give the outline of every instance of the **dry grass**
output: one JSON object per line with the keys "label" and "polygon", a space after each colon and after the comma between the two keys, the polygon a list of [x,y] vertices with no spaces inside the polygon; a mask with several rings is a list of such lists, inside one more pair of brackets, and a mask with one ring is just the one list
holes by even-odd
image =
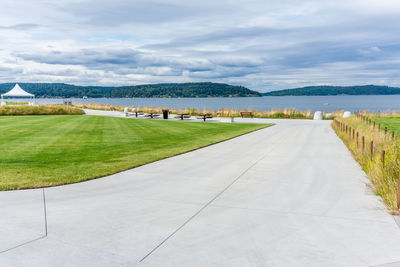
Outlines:
{"label": "dry grass", "polygon": [[[354,115],[349,118],[343,119],[337,119],[332,123],[332,127],[347,146],[352,153],[355,159],[359,162],[371,181],[374,187],[374,193],[380,196],[391,214],[400,214],[398,203],[399,163],[399,154],[400,142],[397,138],[393,138],[389,131],[386,135],[383,129],[378,130],[378,125],[373,126],[373,122],[377,115],[364,112],[363,117],[359,115]],[[371,141],[373,141],[372,146],[372,157],[371,154]],[[382,158],[382,150],[386,154]],[[368,122],[363,118],[368,117]],[[362,140],[364,136],[364,146]]]}
{"label": "dry grass", "polygon": [[6,103],[5,101],[6,105],[26,105],[30,104],[28,102],[24,102],[18,101],[20,102],[16,101],[18,102],[6,101]]}
{"label": "dry grass", "polygon": [[79,108],[70,106],[51,104],[53,105],[30,106],[4,106],[0,107],[0,116],[13,116],[34,115],[80,115],[84,114],[83,110]]}
{"label": "dry grass", "polygon": [[[154,112],[155,113],[161,113],[163,109],[168,109],[172,114],[181,113],[187,113],[191,115],[195,116],[199,114],[209,113],[216,117],[240,117],[240,111],[247,111],[252,112],[254,117],[259,118],[277,118],[300,119],[313,119],[313,114],[312,110],[302,111],[291,108],[283,109],[285,110],[276,109],[272,109],[267,111],[263,111],[250,109],[241,110],[224,108],[216,111],[209,109],[196,109],[192,108],[178,109],[158,107],[153,107],[129,106],[128,109],[136,108],[136,110],[146,113]],[[99,110],[124,111],[124,107],[120,106],[97,104],[81,103],[72,105],[76,107]],[[331,112],[331,119],[344,113],[341,111],[337,111],[335,112]],[[325,111],[323,114],[325,118],[327,114]]]}

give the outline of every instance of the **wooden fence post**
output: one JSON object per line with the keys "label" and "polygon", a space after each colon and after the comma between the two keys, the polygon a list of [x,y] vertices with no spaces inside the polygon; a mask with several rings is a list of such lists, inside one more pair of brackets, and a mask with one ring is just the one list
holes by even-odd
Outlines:
{"label": "wooden fence post", "polygon": [[382,166],[384,169],[385,161],[385,150],[382,150],[381,154]]}
{"label": "wooden fence post", "polygon": [[399,176],[398,181],[397,196],[397,208],[400,209],[400,166],[399,169]]}
{"label": "wooden fence post", "polygon": [[387,134],[387,127],[383,128],[385,129],[385,137]]}
{"label": "wooden fence post", "polygon": [[394,140],[394,131],[392,131],[392,140]]}
{"label": "wooden fence post", "polygon": [[366,137],[362,136],[362,152],[364,152],[365,148],[365,138]]}
{"label": "wooden fence post", "polygon": [[358,143],[359,139],[358,141],[359,134],[357,131],[356,136],[356,146],[358,149]]}
{"label": "wooden fence post", "polygon": [[373,140],[371,140],[370,145],[370,158],[372,162],[373,156]]}

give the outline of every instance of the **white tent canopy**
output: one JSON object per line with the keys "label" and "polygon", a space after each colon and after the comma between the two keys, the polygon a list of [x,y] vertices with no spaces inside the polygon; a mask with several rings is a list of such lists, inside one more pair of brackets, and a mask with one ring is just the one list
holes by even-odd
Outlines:
{"label": "white tent canopy", "polygon": [[34,97],[34,95],[29,93],[24,90],[17,84],[11,90],[6,93],[1,95],[2,97],[5,96],[14,97],[12,96],[19,97]]}
{"label": "white tent canopy", "polygon": [[[11,90],[6,93],[2,94],[1,95],[1,105],[2,105],[6,104],[3,101],[3,97],[20,97],[33,98],[36,96],[32,94],[27,92],[21,88],[17,83]],[[31,103],[29,103],[29,105],[33,105],[35,103],[33,102]]]}

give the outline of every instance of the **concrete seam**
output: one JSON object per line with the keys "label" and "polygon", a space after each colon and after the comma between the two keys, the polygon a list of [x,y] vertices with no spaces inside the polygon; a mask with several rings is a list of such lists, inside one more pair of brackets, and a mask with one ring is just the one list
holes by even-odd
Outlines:
{"label": "concrete seam", "polygon": [[44,217],[44,227],[45,233],[44,235],[39,237],[23,243],[7,249],[0,251],[0,254],[7,252],[12,250],[23,246],[34,242],[47,237],[48,233],[47,228],[47,210],[46,205],[45,190],[46,189],[42,188],[43,205]]}
{"label": "concrete seam", "polygon": [[194,214],[188,219],[179,227],[168,236],[149,252],[138,262],[142,262],[160,247],[165,243],[180,230],[198,215],[213,202],[226,191],[245,174],[253,167],[268,155],[269,153],[277,144],[275,144],[275,145],[271,147],[267,153],[266,153],[245,170],[227,186],[209,201]]}

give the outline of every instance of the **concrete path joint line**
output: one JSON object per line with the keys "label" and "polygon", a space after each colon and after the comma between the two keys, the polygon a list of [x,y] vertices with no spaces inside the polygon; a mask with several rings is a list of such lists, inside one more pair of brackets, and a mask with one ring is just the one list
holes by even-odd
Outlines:
{"label": "concrete path joint line", "polygon": [[193,215],[188,219],[179,227],[173,232],[168,236],[160,243],[155,247],[138,262],[142,262],[160,247],[165,243],[174,235],[198,215],[213,202],[225,192],[236,182],[252,168],[259,162],[265,158],[269,153],[268,152],[272,150],[272,148],[276,146],[276,144],[270,148],[267,153],[266,153],[257,160],[250,166],[244,171],[227,186],[220,192],[208,202]]}
{"label": "concrete path joint line", "polygon": [[0,254],[7,252],[12,250],[23,246],[29,244],[47,237],[48,233],[47,226],[47,210],[46,203],[45,190],[46,189],[42,188],[43,205],[44,219],[44,227],[45,233],[44,235],[34,239],[27,241],[23,243],[7,249],[0,251]]}
{"label": "concrete path joint line", "polygon": [[4,250],[2,251],[0,251],[0,254],[5,253],[12,250],[23,246],[37,241],[42,239],[46,237],[47,236],[42,236],[31,240],[15,246]]}

